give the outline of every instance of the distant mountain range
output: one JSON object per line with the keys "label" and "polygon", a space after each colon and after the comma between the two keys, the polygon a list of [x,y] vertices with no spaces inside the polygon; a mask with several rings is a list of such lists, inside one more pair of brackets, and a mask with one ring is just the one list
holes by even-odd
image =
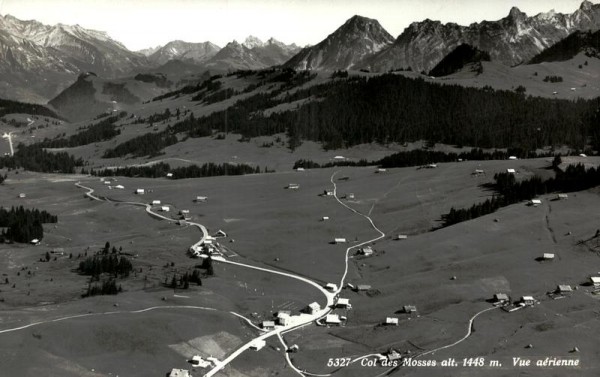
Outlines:
{"label": "distant mountain range", "polygon": [[385,72],[402,69],[428,72],[459,46],[466,44],[489,55],[492,61],[512,66],[528,62],[537,55],[575,32],[597,31],[600,27],[600,5],[585,1],[571,14],[563,14],[552,11],[529,17],[514,6],[505,18],[495,21],[484,21],[466,26],[429,20],[412,23],[395,39],[376,20],[358,16],[353,17],[315,46],[300,48],[293,44],[287,45],[272,38],[265,42],[250,36],[242,43],[232,41],[222,48],[210,42],[196,43],[173,41],[164,45],[135,52],[129,50],[103,32],[60,24],[51,26],[34,21],[23,21],[9,15],[0,16],[0,97],[39,102],[45,102],[73,83],[81,73],[92,72],[103,78],[132,77],[141,72],[149,72],[179,75],[176,80],[169,78],[176,86],[184,73],[199,75],[208,70],[218,73],[241,69],[259,69],[280,65],[301,70],[367,70],[373,72]]}

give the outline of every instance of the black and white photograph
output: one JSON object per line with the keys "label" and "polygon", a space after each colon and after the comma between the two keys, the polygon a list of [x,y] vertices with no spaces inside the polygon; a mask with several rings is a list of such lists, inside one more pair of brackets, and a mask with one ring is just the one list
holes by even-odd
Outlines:
{"label": "black and white photograph", "polygon": [[598,377],[600,371],[600,0],[0,0],[0,377]]}

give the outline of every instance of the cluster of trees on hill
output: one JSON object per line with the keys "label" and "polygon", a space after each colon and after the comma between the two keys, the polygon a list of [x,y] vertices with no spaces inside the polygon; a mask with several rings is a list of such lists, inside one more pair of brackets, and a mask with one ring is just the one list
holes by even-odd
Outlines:
{"label": "cluster of trees on hill", "polygon": [[12,207],[10,210],[0,207],[0,227],[5,228],[0,235],[0,242],[10,242],[27,243],[35,239],[41,240],[43,237],[43,228],[42,224],[47,223],[55,223],[58,221],[57,216],[51,214],[45,211],[41,211],[37,209],[26,209],[22,206],[16,207]]}
{"label": "cluster of trees on hill", "polygon": [[23,168],[30,171],[50,173],[58,172],[59,173],[75,173],[76,167],[84,165],[84,161],[80,158],[76,158],[68,153],[64,152],[51,153],[44,150],[42,146],[38,144],[34,144],[27,146],[20,143],[14,156],[6,156],[0,157],[0,168],[11,168],[9,169]]}
{"label": "cluster of trees on hill", "polygon": [[[194,178],[229,175],[235,175],[256,174],[261,173],[260,167],[254,167],[244,164],[232,164],[226,163],[222,164],[206,163],[200,166],[194,164],[184,167],[172,168],[169,164],[161,162],[150,166],[128,167],[113,169],[95,170],[91,169],[90,174],[96,176],[118,176],[135,177],[156,178],[165,177],[168,173],[172,173],[171,179],[177,179]],[[270,172],[266,167],[263,172]]]}
{"label": "cluster of trees on hill", "polygon": [[[498,148],[517,147],[530,150],[550,145],[568,145],[582,150],[595,129],[594,114],[600,106],[600,99],[575,101],[529,97],[521,93],[483,88],[469,88],[456,85],[442,85],[392,74],[370,77],[353,76],[290,92],[291,85],[298,85],[313,78],[312,73],[296,73],[292,70],[284,70],[270,80],[284,83],[270,92],[262,92],[236,102],[233,106],[197,119],[187,119],[172,126],[165,132],[172,133],[183,133],[191,137],[205,136],[213,132],[236,132],[247,138],[287,132],[290,149],[295,149],[304,139],[321,142],[326,149],[350,147],[357,144],[375,142],[382,143],[427,140],[432,143],[474,146],[480,148]],[[131,144],[123,150],[138,156],[156,152],[168,143],[152,143],[156,148],[149,149],[140,144],[141,136],[135,143],[139,148],[133,148]],[[302,99],[308,99],[305,104],[296,109],[265,114],[263,110]],[[165,141],[166,135],[156,137]]]}
{"label": "cluster of trees on hill", "polygon": [[496,174],[494,178],[496,183],[492,186],[496,193],[493,197],[483,202],[464,209],[457,209],[451,208],[450,212],[442,216],[443,227],[452,225],[460,222],[470,220],[494,212],[499,208],[520,202],[524,200],[529,200],[539,195],[557,192],[571,192],[584,190],[600,185],[600,168],[591,168],[586,170],[585,166],[581,164],[567,166],[566,171],[556,170],[556,177],[544,180],[537,176],[518,182],[513,174],[505,173]]}
{"label": "cluster of trees on hill", "polygon": [[[91,277],[87,290],[83,297],[98,295],[113,295],[122,292],[122,287],[116,283],[116,277],[125,278],[133,271],[133,265],[129,259],[122,253],[122,248],[111,247],[109,242],[106,242],[104,248],[98,251],[95,255],[91,256],[80,262],[77,272]],[[110,275],[106,279],[100,281],[102,274]],[[99,281],[94,285],[93,281]]]}
{"label": "cluster of trees on hill", "polygon": [[18,113],[29,114],[35,115],[48,116],[60,119],[58,115],[46,107],[41,105],[32,104],[15,101],[10,100],[0,99],[0,117],[9,114],[14,114]]}
{"label": "cluster of trees on hill", "polygon": [[550,75],[548,76],[544,76],[546,77],[542,80],[545,82],[549,82],[554,83],[562,82],[563,80],[564,79],[560,76]]}
{"label": "cluster of trees on hill", "polygon": [[115,295],[123,291],[121,284],[117,286],[116,279],[110,278],[100,283],[94,284],[90,281],[86,293],[81,296],[85,297],[89,297],[99,295]]}
{"label": "cluster of trees on hill", "polygon": [[194,269],[192,273],[186,272],[177,277],[177,274],[173,274],[172,278],[169,284],[165,283],[168,287],[175,289],[178,288],[185,289],[189,289],[190,283],[195,283],[199,286],[203,285],[202,284],[201,274],[198,269]]}
{"label": "cluster of trees on hill", "polygon": [[115,123],[126,116],[128,114],[123,111],[117,115],[109,117],[93,125],[89,125],[86,129],[68,138],[50,140],[46,139],[40,143],[38,145],[44,148],[69,148],[107,140],[109,140],[120,134],[120,130],[116,129]]}
{"label": "cluster of trees on hill", "polygon": [[135,157],[148,156],[156,156],[166,147],[174,144],[179,141],[175,135],[165,132],[161,132],[159,133],[149,133],[131,139],[116,146],[115,148],[106,150],[102,157],[105,158],[112,158],[119,157],[131,154]]}
{"label": "cluster of trees on hill", "polygon": [[362,159],[358,161],[352,161],[348,160],[340,161],[333,161],[322,164],[317,163],[311,160],[305,159],[299,159],[294,164],[293,169],[302,168],[306,169],[321,168],[326,168],[340,166],[363,166],[376,165],[378,162],[370,162],[365,159]]}

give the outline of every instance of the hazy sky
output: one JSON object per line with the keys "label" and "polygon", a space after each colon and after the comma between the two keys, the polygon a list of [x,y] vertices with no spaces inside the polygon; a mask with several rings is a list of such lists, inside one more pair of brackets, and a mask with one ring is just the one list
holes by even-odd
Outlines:
{"label": "hazy sky", "polygon": [[265,40],[272,37],[286,43],[295,43],[299,45],[316,44],[355,14],[377,19],[388,32],[396,38],[412,21],[420,21],[426,18],[465,25],[483,20],[496,20],[506,16],[513,5],[530,15],[554,9],[558,12],[571,13],[581,5],[582,0],[261,0],[33,0],[0,0],[0,15],[10,14],[21,19],[35,19],[46,24],[78,24],[86,28],[106,31],[112,37],[133,50],[164,44],[172,40],[179,39],[191,42],[210,41],[222,47],[227,43],[235,39],[241,42],[250,34]]}

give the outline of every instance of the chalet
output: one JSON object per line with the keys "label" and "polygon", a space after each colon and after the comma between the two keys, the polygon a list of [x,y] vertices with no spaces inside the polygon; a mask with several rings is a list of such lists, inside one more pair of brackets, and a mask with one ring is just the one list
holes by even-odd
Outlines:
{"label": "chalet", "polygon": [[195,202],[206,202],[208,198],[205,196],[197,196],[195,200]]}
{"label": "chalet", "polygon": [[508,168],[507,171],[508,174],[516,174],[516,170],[512,168]]}
{"label": "chalet", "polygon": [[275,328],[275,322],[273,321],[263,321],[261,327],[265,330],[274,330]]}
{"label": "chalet", "polygon": [[408,238],[408,236],[406,235],[397,235],[395,238],[395,240],[404,240]]}
{"label": "chalet", "polygon": [[531,206],[536,207],[542,204],[541,200],[537,199],[532,199],[527,203]]}
{"label": "chalet", "polygon": [[355,290],[358,291],[367,291],[371,289],[371,285],[361,284],[360,284],[356,286]]}
{"label": "chalet", "polygon": [[168,377],[191,377],[191,375],[188,370],[173,368],[169,374]]}
{"label": "chalet", "polygon": [[508,159],[511,160],[516,160],[519,159],[515,156],[509,156]]}
{"label": "chalet", "polygon": [[398,318],[394,317],[386,317],[384,324],[385,325],[393,325],[398,326]]}
{"label": "chalet", "polygon": [[337,291],[337,285],[333,283],[328,283],[325,285],[325,289],[332,292]]}
{"label": "chalet", "polygon": [[590,277],[590,280],[594,288],[600,288],[600,277],[592,276],[594,277]]}
{"label": "chalet", "polygon": [[342,323],[341,319],[340,319],[339,315],[335,314],[327,314],[325,318],[325,323],[331,325],[338,325]]}
{"label": "chalet", "polygon": [[250,346],[250,349],[257,351],[258,351],[265,347],[266,345],[266,341],[262,339],[257,339],[252,342]]}
{"label": "chalet", "polygon": [[351,309],[352,306],[351,305],[348,298],[340,298],[337,300],[336,307],[339,308]]}
{"label": "chalet", "polygon": [[551,253],[544,253],[542,257],[542,260],[549,261],[551,261],[555,259],[555,254]]}
{"label": "chalet", "polygon": [[505,303],[509,301],[509,298],[507,294],[503,293],[497,293],[495,294],[494,295],[493,300],[498,303]]}
{"label": "chalet", "polygon": [[153,200],[151,204],[154,205],[160,205],[161,203],[161,201],[159,200]]}
{"label": "chalet", "polygon": [[535,305],[535,299],[531,296],[522,296],[519,302],[519,305],[524,306],[531,306]]}
{"label": "chalet", "polygon": [[135,193],[139,195],[141,195],[145,194],[145,189],[142,189],[138,188]]}
{"label": "chalet", "polygon": [[403,309],[404,313],[413,313],[417,312],[417,310],[416,306],[412,305],[406,305],[402,307],[404,308]]}
{"label": "chalet", "polygon": [[297,190],[300,187],[299,184],[294,183],[290,183],[289,185],[288,183],[287,189]]}
{"label": "chalet", "polygon": [[21,193],[17,196],[20,198],[26,198],[26,194],[25,193]]}
{"label": "chalet", "polygon": [[313,302],[307,306],[306,311],[307,313],[312,315],[315,314],[321,310],[320,306],[317,302]]}
{"label": "chalet", "polygon": [[161,209],[162,212],[169,212],[170,210],[171,209],[167,206],[162,206]]}
{"label": "chalet", "polygon": [[206,368],[210,366],[211,364],[209,361],[205,360],[200,356],[198,355],[194,355],[196,356],[193,356],[190,362],[193,366],[202,368]]}
{"label": "chalet", "polygon": [[568,198],[568,194],[567,194],[561,193],[563,194],[558,194],[557,196],[557,200],[567,200]]}
{"label": "chalet", "polygon": [[324,190],[324,195],[327,196],[334,196],[334,191],[332,190]]}
{"label": "chalet", "polygon": [[558,285],[555,291],[555,293],[560,294],[567,294],[572,292],[573,290],[571,286],[569,285]]}
{"label": "chalet", "polygon": [[327,216],[323,216],[321,220],[322,221],[328,221],[329,219],[329,217]]}
{"label": "chalet", "polygon": [[334,238],[333,243],[336,244],[345,243],[347,242],[345,238]]}
{"label": "chalet", "polygon": [[373,251],[372,247],[368,246],[365,247],[360,249],[358,252],[360,255],[369,256],[373,255],[374,251]]}

